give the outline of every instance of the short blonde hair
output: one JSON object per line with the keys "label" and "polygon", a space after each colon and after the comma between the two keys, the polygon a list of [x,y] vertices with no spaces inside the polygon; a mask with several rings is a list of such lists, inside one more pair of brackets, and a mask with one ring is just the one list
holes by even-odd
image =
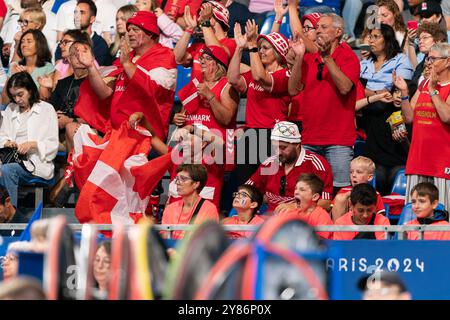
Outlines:
{"label": "short blonde hair", "polygon": [[50,224],[48,219],[41,219],[43,220],[38,220],[33,223],[31,227],[31,237],[33,241],[47,240],[47,235],[48,229]]}
{"label": "short blonde hair", "polygon": [[23,11],[21,15],[21,16],[26,13],[28,13],[31,15],[33,22],[41,24],[39,30],[42,30],[46,24],[46,16],[44,12],[41,8],[35,7],[31,7],[33,8],[28,8],[24,10]]}
{"label": "short blonde hair", "polygon": [[363,166],[367,170],[369,174],[374,174],[376,169],[375,164],[371,159],[363,156],[358,156],[358,157],[354,159],[351,161],[351,165],[359,165]]}

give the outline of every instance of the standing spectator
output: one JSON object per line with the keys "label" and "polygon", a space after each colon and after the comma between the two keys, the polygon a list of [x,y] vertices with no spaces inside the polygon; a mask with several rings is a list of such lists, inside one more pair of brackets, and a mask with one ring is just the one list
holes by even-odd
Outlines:
{"label": "standing spectator", "polygon": [[268,203],[268,212],[273,212],[279,204],[293,203],[295,199],[294,195],[297,178],[301,173],[316,173],[324,182],[325,186],[318,204],[323,208],[328,209],[331,201],[332,191],[332,176],[330,166],[326,160],[322,157],[304,149],[301,144],[301,137],[298,128],[295,124],[285,121],[281,121],[276,124],[272,131],[271,138],[274,144],[278,148],[277,154],[267,159],[257,170],[246,183],[257,187],[266,196]]}
{"label": "standing spectator", "polygon": [[[263,201],[263,195],[256,187],[249,185],[242,185],[238,187],[238,191],[233,193],[233,207],[236,211],[237,215],[223,219],[221,222],[224,225],[251,225],[256,226],[262,224],[265,220],[259,215],[257,213]],[[231,231],[226,233],[231,239],[250,238],[255,233],[250,231]]]}
{"label": "standing spectator", "polygon": [[125,36],[127,31],[126,26],[127,21],[134,13],[138,11],[137,7],[133,5],[127,5],[122,7],[117,11],[116,18],[116,31],[114,39],[110,46],[109,51],[110,58],[107,64],[112,64],[115,60],[120,58],[120,46],[121,38]]}
{"label": "standing spectator", "polygon": [[[28,223],[28,220],[25,215],[12,204],[11,199],[6,188],[0,185],[0,223]],[[0,230],[0,236],[7,236],[5,237],[14,236],[21,236],[22,230],[17,232],[14,230]]]}
{"label": "standing spectator", "polygon": [[395,37],[399,43],[400,47],[403,51],[406,51],[407,35],[407,30],[406,26],[405,21],[402,16],[400,10],[398,6],[394,0],[379,0],[375,3],[378,7],[378,14],[377,19],[379,24],[386,24],[390,26],[394,29],[395,33]]}
{"label": "standing spectator", "polygon": [[439,189],[439,198],[446,208],[450,208],[450,160],[449,156],[450,152],[450,111],[450,85],[450,44],[440,43],[432,46],[426,61],[430,67],[430,79],[423,82],[409,102],[407,83],[400,77],[396,77],[395,84],[402,92],[402,113],[406,123],[413,123],[412,139],[405,171],[407,178],[406,203],[410,201],[411,189],[420,182],[433,182]]}
{"label": "standing spectator", "polygon": [[[152,13],[144,11],[137,11],[127,22],[127,31],[132,52],[123,38],[121,45],[121,56],[120,60],[122,71],[118,74],[114,84],[114,89],[110,88],[103,80],[94,63],[94,58],[90,52],[79,53],[78,59],[89,70],[89,82],[100,101],[112,96],[110,107],[110,120],[113,128],[117,128],[133,113],[139,111],[145,111],[142,100],[129,106],[119,103],[124,91],[138,98],[143,89],[147,94],[152,93],[158,105],[166,135],[168,130],[170,112],[172,107],[176,80],[176,68],[174,56],[170,49],[162,46],[158,43],[159,30],[157,26],[156,16]],[[127,108],[135,108],[138,103],[141,110],[132,110]],[[145,79],[140,81],[134,79]]]}
{"label": "standing spectator", "polygon": [[317,30],[317,44],[320,52],[314,53],[305,53],[305,46],[301,38],[292,43],[296,56],[289,83],[289,92],[293,97],[302,91],[299,116],[303,119],[303,142],[306,149],[324,156],[330,164],[333,172],[333,185],[336,189],[350,185],[349,176],[350,161],[353,157],[353,147],[356,137],[355,121],[356,87],[359,77],[360,68],[358,58],[346,43],[341,42],[344,26],[342,18],[334,14],[325,14],[320,17]]}
{"label": "standing spectator", "polygon": [[[443,210],[438,210],[437,207],[439,203],[439,191],[435,185],[429,182],[423,182],[414,186],[411,192],[412,209],[417,218],[408,222],[407,225],[441,225],[448,226],[449,215],[447,211]],[[450,233],[443,231],[427,231],[423,233],[423,240],[450,240]],[[407,240],[419,240],[419,233],[415,231],[409,231],[407,234]]]}
{"label": "standing spectator", "polygon": [[[354,186],[350,195],[351,206],[350,211],[335,221],[335,225],[346,225],[350,226],[355,225],[390,225],[389,220],[382,215],[375,212],[376,209],[377,197],[375,189],[370,184],[359,184]],[[333,240],[338,240],[370,239],[385,240],[385,232],[334,232]]]}
{"label": "standing spectator", "polygon": [[201,73],[199,59],[201,52],[200,50],[205,46],[209,46],[213,45],[222,47],[230,57],[234,54],[236,48],[236,44],[234,40],[227,37],[227,32],[229,28],[229,13],[225,6],[216,1],[209,1],[202,6],[200,13],[199,22],[203,36],[205,42],[194,42],[189,48],[188,46],[195,29],[197,28],[197,20],[191,13],[189,6],[186,7],[184,17],[187,26],[182,36],[177,43],[174,49],[174,52],[177,63],[187,67],[192,67],[191,79],[197,78],[201,83]]}
{"label": "standing spectator", "polygon": [[29,181],[37,177],[45,179],[51,179],[54,174],[54,166],[53,161],[56,156],[58,148],[58,123],[56,113],[53,107],[48,103],[39,100],[39,94],[36,85],[29,73],[25,72],[19,72],[11,76],[7,83],[6,91],[11,102],[3,113],[3,119],[0,129],[0,147],[6,147],[17,148],[17,152],[22,155],[27,155],[28,160],[23,161],[23,165],[16,163],[1,164],[0,169],[0,184],[6,187],[11,198],[12,204],[17,208],[18,190],[19,183]]}
{"label": "standing spectator", "polygon": [[[286,56],[289,46],[287,39],[279,33],[271,33],[267,35],[258,35],[258,28],[254,21],[247,21],[246,34],[242,36],[240,25],[235,24],[235,39],[238,47],[230,63],[228,74],[228,81],[242,94],[247,92],[247,98],[245,118],[245,126],[246,134],[239,140],[237,150],[238,164],[235,171],[238,185],[243,184],[257,169],[262,160],[262,156],[270,154],[270,131],[278,121],[283,121],[287,119],[290,99],[287,89],[287,85],[290,73],[286,66]],[[242,53],[247,47],[249,51],[251,70],[241,74],[239,70]],[[248,138],[252,139],[253,134],[257,140],[257,145],[252,145]],[[258,156],[255,162],[255,155]]]}
{"label": "standing spectator", "polygon": [[[210,220],[219,221],[219,217],[217,209],[213,203],[208,200],[202,198],[199,194],[205,185],[207,178],[207,172],[205,167],[199,164],[183,164],[176,169],[177,175],[175,179],[177,187],[178,194],[181,195],[182,199],[166,206],[162,219],[162,224],[199,224],[206,220]],[[184,232],[176,231],[172,235],[172,239],[180,239],[184,237]]]}

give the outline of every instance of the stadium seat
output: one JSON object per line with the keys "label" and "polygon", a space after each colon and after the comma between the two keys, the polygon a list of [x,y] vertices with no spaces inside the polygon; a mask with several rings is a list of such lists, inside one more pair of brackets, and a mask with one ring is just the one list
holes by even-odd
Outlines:
{"label": "stadium seat", "polygon": [[191,68],[186,68],[182,65],[178,65],[177,68],[177,79],[175,95],[175,102],[180,102],[178,95],[179,90],[188,84],[190,80],[191,76]]}
{"label": "stadium seat", "polygon": [[[271,13],[267,15],[265,20],[261,28],[260,34],[269,34],[272,28],[273,23],[275,19],[275,13]],[[292,33],[289,22],[289,15],[285,15],[283,18],[282,23],[280,27],[280,33],[284,35],[285,37],[289,39],[291,37]]]}
{"label": "stadium seat", "polygon": [[405,171],[406,170],[402,169],[398,171],[395,177],[391,192],[391,194],[397,194],[405,196],[406,194],[406,186],[407,180],[405,175]]}
{"label": "stadium seat", "polygon": [[376,173],[374,173],[373,178],[372,180],[368,182],[368,183],[376,189]]}
{"label": "stadium seat", "polygon": [[31,180],[30,180],[28,184],[22,184],[20,185],[23,190],[28,191],[34,192],[35,196],[35,209],[41,201],[43,204],[43,196],[44,188],[49,188],[53,187],[56,183],[56,179],[54,178],[48,180],[41,178],[37,177]]}

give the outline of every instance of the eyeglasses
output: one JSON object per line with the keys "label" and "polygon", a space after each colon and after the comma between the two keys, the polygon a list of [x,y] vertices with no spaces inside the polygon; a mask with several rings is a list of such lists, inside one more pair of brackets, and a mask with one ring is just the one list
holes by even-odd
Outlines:
{"label": "eyeglasses", "polygon": [[61,40],[59,43],[59,45],[65,46],[69,44],[69,43],[73,43],[75,41],[71,40]]}
{"label": "eyeglasses", "polygon": [[238,198],[242,197],[246,197],[251,199],[250,195],[245,192],[235,192],[231,195],[233,195],[233,198],[240,197]]}
{"label": "eyeglasses", "polygon": [[319,81],[323,80],[323,69],[325,64],[322,62],[321,61],[318,65],[318,69],[316,77],[317,80]]}
{"label": "eyeglasses", "polygon": [[375,41],[382,38],[383,37],[380,33],[380,35],[370,35],[368,36],[369,40],[373,40]]}
{"label": "eyeglasses", "polygon": [[34,21],[23,19],[24,20],[20,19],[18,21],[19,26],[20,25],[27,26],[28,24],[33,22]]}
{"label": "eyeglasses", "polygon": [[192,180],[192,178],[186,176],[178,175],[177,175],[174,180],[175,183],[182,183],[186,182],[190,180]]}
{"label": "eyeglasses", "polygon": [[438,57],[428,56],[425,58],[425,62],[433,64],[436,60],[445,59],[449,58],[447,57]]}
{"label": "eyeglasses", "polygon": [[316,30],[317,29],[311,26],[304,26],[303,28],[303,32],[307,33],[308,32],[312,30]]}
{"label": "eyeglasses", "polygon": [[102,263],[104,266],[109,267],[111,263],[110,259],[100,259],[96,258],[94,261],[95,263],[100,265]]}
{"label": "eyeglasses", "polygon": [[424,37],[420,37],[418,38],[419,42],[422,41],[424,41],[428,39],[432,38],[432,36],[422,36]]}
{"label": "eyeglasses", "polygon": [[285,196],[286,192],[286,188],[287,184],[286,176],[282,176],[280,179],[280,185],[279,192],[280,196]]}
{"label": "eyeglasses", "polygon": [[5,263],[7,262],[11,262],[17,260],[17,257],[13,255],[7,255],[5,256],[0,256],[0,267],[3,268],[4,268]]}

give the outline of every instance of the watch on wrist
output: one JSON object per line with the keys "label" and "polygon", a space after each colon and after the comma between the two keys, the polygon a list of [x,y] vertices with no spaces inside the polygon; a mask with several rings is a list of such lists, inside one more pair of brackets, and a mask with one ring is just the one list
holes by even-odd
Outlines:
{"label": "watch on wrist", "polygon": [[435,90],[429,93],[430,98],[431,97],[432,97],[439,94],[439,91],[437,90]]}
{"label": "watch on wrist", "polygon": [[248,51],[251,52],[257,53],[258,52],[258,48],[256,47],[252,47],[254,48],[249,48]]}
{"label": "watch on wrist", "polygon": [[211,27],[211,24],[209,20],[206,20],[201,23],[201,27]]}

